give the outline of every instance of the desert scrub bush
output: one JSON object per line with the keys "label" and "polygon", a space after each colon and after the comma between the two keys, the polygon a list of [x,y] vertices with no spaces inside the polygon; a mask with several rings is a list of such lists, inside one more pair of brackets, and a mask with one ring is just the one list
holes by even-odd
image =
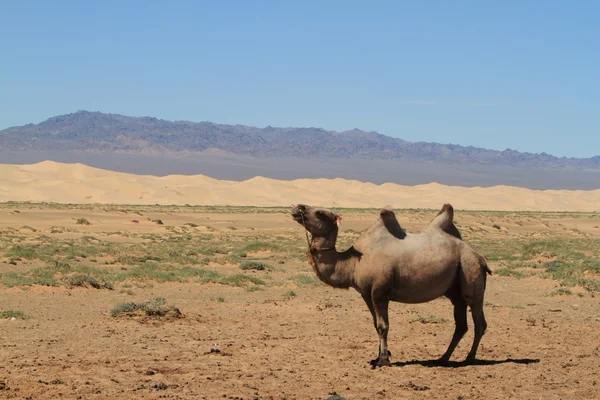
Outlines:
{"label": "desert scrub bush", "polygon": [[20,273],[10,272],[5,273],[0,273],[0,283],[7,287],[32,286],[30,285],[53,286],[58,286],[58,281],[53,277],[47,276],[28,276]]}
{"label": "desert scrub bush", "polygon": [[165,264],[151,263],[147,263],[131,268],[126,272],[117,274],[116,279],[118,281],[123,281],[132,280],[136,281],[153,280],[160,283],[167,282],[187,282],[192,277],[202,277],[207,275],[211,276],[213,272],[193,267],[178,267]]}
{"label": "desert scrub bush", "polygon": [[245,287],[250,284],[257,285],[265,285],[265,282],[261,279],[254,277],[242,274],[235,274],[233,275],[225,276],[220,278],[217,283],[223,284],[224,285],[240,287]]}
{"label": "desert scrub bush", "polygon": [[210,244],[205,246],[197,248],[196,251],[200,254],[210,256],[217,254],[227,254],[229,251],[225,246],[216,244]]}
{"label": "desert scrub bush", "polygon": [[515,277],[520,279],[521,278],[525,277],[525,275],[521,272],[512,269],[504,268],[500,268],[495,270],[494,269],[494,273],[500,276],[510,276]]}
{"label": "desert scrub bush", "polygon": [[217,257],[212,259],[211,262],[221,265],[229,264],[233,264],[233,265],[242,263],[243,262],[243,258],[238,255],[234,254],[229,254],[223,257]]}
{"label": "desert scrub bush", "polygon": [[282,294],[283,297],[295,297],[296,295],[296,293],[292,290],[288,290],[290,291],[287,291],[283,293]]}
{"label": "desert scrub bush", "polygon": [[[51,261],[47,261],[44,268],[54,273],[66,273],[72,270],[72,269],[71,265],[63,261],[59,260],[49,260]],[[31,270],[34,271],[36,270]]]}
{"label": "desert scrub bush", "polygon": [[262,262],[245,260],[240,264],[239,268],[242,270],[259,270],[259,271],[272,269],[270,267],[270,266]]}
{"label": "desert scrub bush", "polygon": [[132,254],[126,253],[120,253],[115,256],[115,261],[120,264],[127,265],[132,265],[144,263],[150,261],[154,261],[158,262],[162,261],[161,257],[157,256],[149,255],[137,256]]}
{"label": "desert scrub bush", "polygon": [[9,319],[13,318],[20,319],[26,319],[28,318],[26,314],[21,311],[17,310],[6,310],[8,311],[4,311],[0,312],[0,319]]}
{"label": "desert scrub bush", "polygon": [[84,243],[102,243],[102,240],[99,239],[93,236],[85,235],[86,236],[82,236],[80,240]]}
{"label": "desert scrub bush", "polygon": [[550,293],[549,295],[551,296],[564,295],[571,295],[573,294],[571,290],[567,288],[558,288]]}
{"label": "desert scrub bush", "polygon": [[319,279],[315,276],[307,275],[303,274],[299,274],[289,278],[289,280],[291,280],[297,284],[295,285],[302,286],[308,286],[317,285],[320,283]]}
{"label": "desert scrub bush", "polygon": [[420,315],[410,320],[410,323],[419,322],[419,323],[428,324],[438,324],[448,322],[448,320],[442,317],[435,316],[430,314],[430,315],[425,317],[421,316]]}
{"label": "desert scrub bush", "polygon": [[254,241],[244,245],[243,247],[238,250],[238,253],[244,253],[262,251],[277,251],[282,250],[280,246],[274,243],[267,242],[261,241]]}
{"label": "desert scrub bush", "polygon": [[5,252],[5,256],[9,258],[21,258],[30,260],[35,259],[39,259],[40,255],[38,251],[40,247],[37,245],[33,245],[27,244],[29,245],[16,245],[12,246],[9,250]]}
{"label": "desert scrub bush", "polygon": [[165,299],[161,297],[150,299],[144,302],[127,302],[121,303],[110,310],[110,315],[113,317],[117,317],[123,315],[130,315],[141,311],[145,316],[154,317],[163,317],[167,316],[180,317],[182,313],[176,307],[167,305]]}
{"label": "desert scrub bush", "polygon": [[102,279],[98,279],[92,276],[84,274],[76,274],[65,277],[62,279],[66,286],[70,288],[77,287],[85,287],[83,288],[92,287],[98,289],[104,289],[113,290],[113,284]]}

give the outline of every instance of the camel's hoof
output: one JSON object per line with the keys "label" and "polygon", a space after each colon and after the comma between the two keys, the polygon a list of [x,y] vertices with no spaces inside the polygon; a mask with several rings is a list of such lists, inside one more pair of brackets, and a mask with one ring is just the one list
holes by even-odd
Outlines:
{"label": "camel's hoof", "polygon": [[472,365],[476,363],[476,358],[474,357],[467,357],[463,363],[463,365]]}
{"label": "camel's hoof", "polygon": [[445,358],[439,358],[439,359],[435,361],[435,365],[444,366],[448,366],[449,364],[449,359]]}
{"label": "camel's hoof", "polygon": [[385,359],[378,357],[379,358],[370,361],[371,369],[374,369],[378,367],[389,366],[391,365],[389,358],[385,358]]}

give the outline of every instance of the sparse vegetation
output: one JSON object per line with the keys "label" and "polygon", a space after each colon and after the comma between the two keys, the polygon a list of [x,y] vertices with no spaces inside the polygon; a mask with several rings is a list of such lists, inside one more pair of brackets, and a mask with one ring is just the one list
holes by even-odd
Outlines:
{"label": "sparse vegetation", "polygon": [[211,256],[217,254],[227,254],[229,250],[225,247],[221,245],[215,244],[211,244],[201,247],[199,247],[196,251],[200,254]]}
{"label": "sparse vegetation", "polygon": [[23,312],[18,310],[9,310],[5,311],[0,311],[0,319],[13,319],[11,318],[20,319],[28,319],[27,315]]}
{"label": "sparse vegetation", "polygon": [[505,268],[502,268],[494,270],[494,273],[500,276],[510,276],[518,278],[523,278],[525,275],[523,273],[513,269]]}
{"label": "sparse vegetation", "polygon": [[[343,292],[324,287],[306,261],[306,240],[300,226],[290,230],[291,222],[279,229],[257,222],[253,232],[251,219],[235,224],[239,230],[227,230],[236,216],[215,214],[290,212],[284,208],[257,209],[253,208],[97,205],[17,205],[24,210],[12,227],[0,227],[0,286],[8,300],[0,311],[0,323],[7,331],[25,334],[11,336],[4,349],[17,366],[26,365],[45,349],[53,349],[50,354],[68,354],[74,344],[52,334],[40,337],[40,342],[28,345],[32,335],[21,329],[46,330],[64,322],[76,327],[82,340],[89,337],[108,338],[90,342],[90,353],[82,352],[76,356],[93,366],[112,369],[128,368],[131,374],[113,378],[146,394],[163,380],[170,388],[162,394],[181,395],[174,382],[168,382],[169,364],[188,372],[198,365],[228,364],[247,354],[256,367],[243,382],[249,383],[266,373],[259,362],[268,346],[301,348],[307,341],[302,322],[310,319],[330,334],[313,341],[306,362],[322,356],[328,358],[331,341],[348,353],[356,351],[366,360],[376,349],[374,336],[356,337],[338,324],[343,318],[357,317],[366,333],[373,327],[369,312],[364,305],[355,311]],[[595,320],[593,297],[600,279],[600,231],[591,227],[599,225],[600,215],[543,214],[551,229],[539,224],[540,214],[475,212],[462,219],[467,212],[458,211],[464,240],[486,256],[494,273],[487,283],[501,289],[486,297],[489,329],[481,344],[489,351],[482,358],[502,362],[498,367],[461,367],[468,350],[468,343],[460,346],[451,364],[467,376],[462,387],[452,380],[457,398],[485,393],[469,387],[481,368],[494,368],[500,380],[503,369],[520,368],[532,379],[541,371],[549,378],[565,372],[566,379],[577,378],[578,368],[593,368],[596,352],[589,340],[576,341],[578,337],[592,337]],[[435,348],[419,349],[427,353],[418,362],[430,366],[427,360],[439,357],[454,327],[448,300],[442,298],[440,307],[401,305],[397,307],[415,335],[437,335]],[[42,390],[56,389],[66,397],[73,397],[66,379],[68,371],[55,370],[41,359],[42,366],[36,366]],[[346,211],[342,227],[339,251],[355,240],[365,221],[379,210]],[[537,358],[547,334],[561,342],[570,343],[572,356],[563,361],[564,352],[545,352],[549,362],[520,367],[516,363],[528,357]],[[435,214],[431,211],[411,210],[398,216],[412,233]],[[98,357],[104,344],[121,340],[129,365],[119,365],[112,358]],[[80,210],[65,213],[67,222],[54,218],[27,219],[35,208]],[[178,321],[168,331],[157,326],[177,317],[163,309],[172,305],[184,313],[189,306],[189,323]],[[91,379],[87,391],[114,387],[102,395],[118,395],[118,385],[104,386]],[[78,228],[70,215],[81,211],[94,225]],[[166,218],[172,226],[157,226],[144,217],[134,216],[138,209],[146,216]],[[348,387],[330,387],[347,397],[363,391],[348,381]],[[397,347],[392,361],[404,363],[416,358]],[[103,221],[101,212],[112,209],[127,212]],[[493,344],[503,340],[512,353],[494,352]],[[267,316],[278,329],[262,329],[260,316]],[[589,378],[578,390],[585,395],[595,388]],[[89,314],[73,309],[68,304],[84,301]],[[189,357],[177,348],[195,348],[198,357]],[[390,391],[377,395],[379,388],[370,391],[371,397],[393,397]],[[455,369],[427,368],[427,372],[442,374]],[[530,340],[520,341],[516,352],[509,348],[526,334]],[[294,307],[302,307],[303,313],[287,318]],[[573,232],[571,221],[588,221]],[[569,395],[571,386],[566,385],[556,393]],[[234,344],[249,338],[244,351]],[[467,342],[474,333],[470,315]],[[214,395],[237,396],[232,389]],[[5,381],[12,391],[15,386],[14,379]],[[216,379],[207,367],[201,373]],[[416,389],[425,385],[412,377]],[[97,320],[99,311],[110,320]],[[19,298],[34,302],[24,307]],[[504,318],[508,331],[497,323]],[[139,218],[140,224],[130,224],[131,218]],[[186,344],[176,341],[177,337],[187,338]],[[186,215],[167,216],[184,210]],[[341,361],[353,360],[343,353]],[[215,227],[212,231],[205,228],[208,223]],[[540,283],[540,277],[553,280]],[[404,381],[405,389],[414,387]]]}
{"label": "sparse vegetation", "polygon": [[81,225],[91,225],[91,223],[85,218],[79,218],[76,220],[76,224]]}
{"label": "sparse vegetation", "polygon": [[[256,275],[266,271],[286,272],[280,266],[306,261],[304,238],[286,234],[267,235],[260,231],[247,231],[242,233],[228,229],[209,229],[192,221],[182,225],[166,227],[164,233],[106,232],[76,238],[76,230],[59,226],[33,228],[23,224],[19,229],[7,228],[0,249],[9,264],[19,266],[19,270],[0,273],[0,284],[7,286],[25,286],[29,285],[97,287],[121,286],[125,284],[147,284],[167,282],[190,282],[223,284],[244,287],[250,291],[265,285],[265,276]],[[492,240],[486,236],[487,231],[470,230],[473,226],[461,226],[467,241],[485,255],[496,275],[523,278],[533,275],[558,280],[564,287],[581,286],[591,293],[600,292],[600,264],[596,261],[600,256],[600,238],[582,236],[580,228],[577,233],[554,220],[565,215],[557,213],[519,213],[475,212],[481,227],[490,226],[507,234],[500,239],[496,237]],[[43,207],[84,211],[98,208],[102,210],[141,215],[147,213],[166,214],[182,210],[199,213],[286,213],[288,209],[273,207],[238,207],[70,205],[18,203],[22,208]],[[506,227],[523,226],[538,221],[543,214],[544,223],[567,229],[562,237],[538,237],[516,234]],[[227,266],[237,264],[242,271],[255,271],[253,276],[241,274],[229,277],[222,273],[204,267],[210,264]],[[312,273],[286,276],[298,286],[309,286],[321,284]],[[347,247],[359,232],[348,228],[340,237],[339,247]],[[337,211],[356,213],[377,213],[377,209],[341,209]],[[405,210],[416,216],[430,217],[431,211],[421,210]],[[569,218],[597,218],[583,213],[568,213]],[[51,235],[68,232],[74,234],[75,238]],[[35,264],[29,270],[21,268],[31,262]],[[109,238],[114,236],[129,239],[116,241]],[[163,220],[147,218],[159,225]],[[14,204],[6,203],[4,207],[14,208]],[[79,218],[81,225],[88,218]],[[40,267],[38,259],[46,264]],[[259,279],[255,285],[250,279]],[[96,269],[90,270],[92,262]]]}
{"label": "sparse vegetation", "polygon": [[289,279],[296,283],[296,285],[301,286],[311,286],[320,284],[320,283],[319,279],[315,276],[311,275],[300,274],[290,277]]}
{"label": "sparse vegetation", "polygon": [[256,270],[260,271],[270,269],[270,266],[262,262],[256,261],[243,261],[240,265],[239,269],[244,270]]}
{"label": "sparse vegetation", "polygon": [[242,274],[233,274],[235,275],[224,276],[219,279],[216,283],[224,284],[225,285],[241,287],[245,287],[250,284],[257,285],[263,285],[266,283],[262,279]]}
{"label": "sparse vegetation", "polygon": [[263,251],[279,251],[281,250],[280,246],[274,243],[259,241],[255,241],[248,243],[242,247],[239,251],[239,253],[245,253]]}
{"label": "sparse vegetation", "polygon": [[558,288],[550,293],[550,296],[565,295],[572,295],[573,293],[570,289],[566,288]]}
{"label": "sparse vegetation", "polygon": [[121,303],[116,306],[109,312],[112,317],[124,316],[123,315],[132,317],[140,315],[150,317],[156,317],[160,318],[169,316],[175,318],[180,318],[182,315],[179,309],[173,306],[167,306],[165,298],[157,297],[144,302],[129,302]]}
{"label": "sparse vegetation", "polygon": [[98,279],[92,276],[84,274],[75,274],[63,278],[63,282],[65,283],[67,287],[83,287],[85,288],[90,287],[98,289],[106,289],[113,290],[113,285],[109,282],[107,282],[101,279]]}

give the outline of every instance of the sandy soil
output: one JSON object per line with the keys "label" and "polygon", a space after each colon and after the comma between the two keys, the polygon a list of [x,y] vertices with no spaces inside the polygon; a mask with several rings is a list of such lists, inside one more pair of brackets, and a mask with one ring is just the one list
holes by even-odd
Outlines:
{"label": "sandy soil", "polygon": [[[391,304],[390,347],[394,366],[372,370],[367,362],[377,354],[377,337],[367,308],[356,291],[337,290],[321,285],[301,288],[286,280],[256,292],[218,284],[164,283],[148,288],[135,288],[133,296],[119,291],[41,286],[1,288],[0,310],[21,310],[32,318],[0,321],[0,398],[19,399],[159,399],[326,399],[336,394],[346,399],[600,399],[600,355],[598,298],[574,287],[581,296],[548,296],[549,292],[559,287],[556,281],[534,277],[519,279],[494,275],[488,281],[485,311],[489,327],[478,352],[479,365],[464,366],[456,362],[447,367],[435,366],[432,361],[444,353],[453,332],[453,323],[427,324],[412,321],[418,316],[434,315],[453,321],[450,303],[443,299],[420,305]],[[0,228],[30,226],[45,233],[51,226],[70,226],[72,231],[52,234],[66,238],[92,234],[105,240],[137,240],[105,232],[164,232],[164,228],[141,219],[139,224],[130,223],[132,215],[117,212],[39,209],[21,209],[18,214],[9,208],[0,210]],[[464,233],[471,227],[487,226],[490,237],[523,237],[537,233],[600,236],[597,219],[583,219],[570,216],[506,216],[458,213],[457,218]],[[161,217],[167,226],[191,221],[210,224],[219,231],[235,223],[237,235],[261,234],[303,236],[302,230],[286,214],[202,214],[158,212],[144,216]],[[185,318],[167,321],[112,318],[108,311],[122,301],[142,301],[159,295],[180,309]],[[345,213],[343,229],[360,231],[372,223],[374,214]],[[399,213],[399,218],[410,231],[421,229],[432,215]],[[276,278],[311,271],[303,261],[290,260]],[[0,272],[21,271],[36,265],[26,260],[15,266],[0,258]],[[470,330],[457,349],[452,360],[463,360],[473,338]],[[93,223],[89,226],[74,226],[73,218],[86,217]],[[295,290],[296,297],[281,296],[286,290]],[[488,228],[493,221],[503,229]]]}
{"label": "sandy soil", "polygon": [[433,183],[424,185],[406,186],[389,183],[379,185],[351,180],[337,179],[302,179],[290,181],[283,181],[257,177],[240,182],[218,180],[199,175],[195,176],[172,175],[164,177],[144,176],[114,172],[90,167],[80,164],[65,164],[46,161],[37,164],[27,165],[14,165],[0,164],[0,202],[15,201],[49,202],[87,204],[92,203],[206,205],[276,206],[287,206],[298,203],[313,204],[329,207],[380,207],[388,205],[398,208],[439,208],[441,203],[450,202],[456,209],[483,210],[591,211],[600,210],[600,189],[591,191],[547,190],[543,191],[504,186],[464,188]]}

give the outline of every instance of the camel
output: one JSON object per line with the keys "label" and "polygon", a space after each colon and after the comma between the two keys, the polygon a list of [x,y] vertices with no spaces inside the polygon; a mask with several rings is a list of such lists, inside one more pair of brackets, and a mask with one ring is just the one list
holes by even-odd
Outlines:
{"label": "camel", "polygon": [[407,233],[399,224],[392,209],[385,208],[381,210],[379,219],[357,239],[353,246],[340,253],[335,248],[341,217],[329,210],[298,204],[291,211],[292,218],[310,232],[312,237],[309,241],[309,262],[317,276],[324,283],[335,288],[353,288],[361,294],[372,315],[374,325],[379,337],[379,356],[370,362],[373,368],[391,365],[387,339],[389,327],[388,308],[390,301],[413,304],[429,302],[442,296],[449,298],[454,307],[455,330],[449,346],[438,362],[447,363],[459,342],[467,331],[467,307],[470,307],[474,324],[474,338],[472,346],[464,363],[471,363],[475,361],[478,347],[487,327],[483,308],[487,274],[491,274],[485,259],[463,241],[459,232],[453,222],[453,207],[447,203],[421,234]]}

